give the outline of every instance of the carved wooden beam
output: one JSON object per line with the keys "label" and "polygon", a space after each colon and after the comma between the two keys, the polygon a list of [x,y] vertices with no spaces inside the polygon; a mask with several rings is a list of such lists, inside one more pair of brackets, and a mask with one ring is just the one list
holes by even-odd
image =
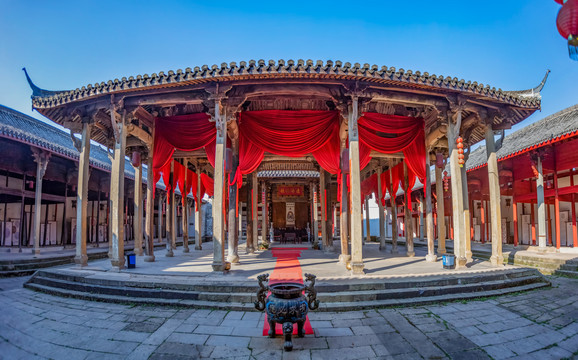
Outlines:
{"label": "carved wooden beam", "polygon": [[149,149],[151,148],[153,144],[153,140],[151,135],[149,134],[143,129],[133,124],[129,124],[128,126],[127,124],[127,134],[131,135],[135,137],[144,143]]}
{"label": "carved wooden beam", "polygon": [[149,127],[153,126],[155,117],[151,114],[145,109],[141,106],[138,106],[133,112],[133,116],[141,121],[146,125]]}
{"label": "carved wooden beam", "polygon": [[373,150],[371,150],[371,156],[372,158],[391,159],[402,159],[404,158],[404,154],[400,152],[399,153],[387,154],[383,153]]}

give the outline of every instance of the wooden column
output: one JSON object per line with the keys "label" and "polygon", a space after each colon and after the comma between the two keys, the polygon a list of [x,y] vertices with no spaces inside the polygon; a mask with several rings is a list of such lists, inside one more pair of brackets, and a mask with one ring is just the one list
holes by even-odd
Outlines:
{"label": "wooden column", "polygon": [[[171,214],[170,219],[170,242],[172,251],[177,249],[176,241],[178,236],[177,221],[177,207],[176,188],[171,193],[170,200],[170,204],[171,209],[170,214]],[[174,169],[173,166],[171,173],[174,178]],[[174,162],[173,165],[174,167]],[[176,182],[175,183],[176,186]]]}
{"label": "wooden column", "polygon": [[[346,265],[350,262],[351,258],[349,251],[349,244],[348,237],[349,229],[348,222],[349,206],[348,202],[349,196],[348,194],[346,180],[347,182],[347,175],[345,172],[341,172],[341,178],[337,181],[341,181],[341,193],[340,216],[340,235],[341,253],[339,257],[339,262]],[[342,165],[343,163],[343,150],[342,152]]]}
{"label": "wooden column", "polygon": [[65,185],[63,209],[62,219],[61,232],[61,237],[60,242],[63,247],[65,247],[67,243],[66,238],[67,240],[66,232],[67,234],[66,227],[67,203],[68,191],[68,177]]}
{"label": "wooden column", "polygon": [[[21,212],[20,219],[21,217],[20,226],[20,236],[18,240],[19,252],[20,254],[22,251],[22,247],[24,239],[25,238],[23,229],[25,229],[25,199],[26,177],[26,173],[24,173],[22,182],[21,187],[21,197],[20,214]],[[7,205],[5,201],[4,223],[3,221],[4,226],[6,226],[6,219]],[[32,218],[28,221],[32,222]],[[8,177],[6,181],[8,184]],[[30,212],[30,219],[32,215]],[[5,233],[5,228],[3,230]]]}
{"label": "wooden column", "polygon": [[162,242],[163,238],[162,226],[163,222],[163,216],[162,212],[163,206],[163,197],[162,193],[158,192],[157,196],[158,206],[157,204],[158,209],[157,218],[157,240],[160,244]]}
{"label": "wooden column", "polygon": [[[391,254],[398,254],[398,248],[397,244],[398,238],[397,215],[396,194],[390,192],[391,211],[392,221],[392,245]],[[391,187],[393,188],[393,179],[391,170],[394,166],[394,161],[390,159],[389,170],[389,174]]]}
{"label": "wooden column", "polygon": [[456,140],[459,135],[462,117],[462,110],[458,108],[456,115],[456,123],[449,119],[448,136],[448,142],[450,150],[450,171],[451,175],[452,207],[454,256],[456,256],[456,268],[464,267],[467,262],[465,244],[464,204],[462,179],[460,167],[458,163],[458,150],[456,144]]}
{"label": "wooden column", "polygon": [[417,198],[418,204],[418,208],[419,220],[418,218],[419,224],[419,233],[418,237],[420,240],[424,240],[425,236],[424,237],[425,233],[424,212],[424,201],[423,197],[425,197],[420,193],[419,192]]}
{"label": "wooden column", "polygon": [[486,128],[485,137],[487,157],[490,204],[491,228],[492,238],[491,236],[492,250],[492,255],[490,259],[493,266],[503,266],[502,241],[501,214],[500,192],[499,175],[499,171],[497,161],[495,144],[494,139],[494,133],[490,123]]}
{"label": "wooden column", "polygon": [[142,163],[139,163],[138,166],[134,167],[135,171],[134,192],[133,200],[134,208],[134,219],[133,223],[134,241],[134,251],[137,256],[143,256],[143,235],[142,226],[143,210],[142,187]]}
{"label": "wooden column", "polygon": [[269,242],[267,236],[268,225],[267,202],[267,196],[266,185],[265,181],[261,181],[261,194],[260,196],[262,204],[262,213],[261,226],[262,242],[266,244],[270,243]]}
{"label": "wooden column", "polygon": [[319,195],[317,189],[317,184],[313,183],[312,188],[312,199],[313,203],[312,207],[313,211],[313,230],[312,234],[313,240],[313,244],[314,248],[318,247],[318,233],[319,229],[318,210],[318,203]]}
{"label": "wooden column", "polygon": [[409,184],[408,171],[406,162],[404,161],[403,165],[404,173],[404,186],[405,190],[404,195],[405,199],[404,204],[404,218],[406,245],[406,254],[409,258],[415,256],[414,246],[413,239],[413,221],[412,214],[411,191]]}
{"label": "wooden column", "polygon": [[538,174],[536,182],[537,196],[538,220],[538,245],[540,250],[545,251],[546,249],[546,233],[547,229],[546,224],[546,206],[544,196],[544,183],[541,157],[538,155],[536,158],[536,167]]}
{"label": "wooden column", "polygon": [[364,274],[364,268],[362,248],[362,233],[361,222],[362,214],[361,210],[360,169],[358,123],[358,97],[354,95],[352,98],[352,107],[349,113],[348,127],[349,143],[350,177],[351,207],[351,244],[352,248],[351,255],[351,269],[354,274]]}
{"label": "wooden column", "polygon": [[514,246],[517,247],[519,242],[518,222],[518,218],[517,203],[514,198],[512,199],[513,205],[512,203],[513,215],[514,237]]}
{"label": "wooden column", "polygon": [[99,237],[100,215],[101,211],[100,212],[101,198],[101,184],[99,180],[98,189],[97,200],[98,204],[97,207],[96,226],[96,245],[98,248],[100,240]]}
{"label": "wooden column", "polygon": [[386,238],[385,229],[385,220],[384,207],[381,200],[383,198],[381,178],[382,170],[381,163],[377,170],[377,181],[378,187],[377,200],[379,216],[379,234],[380,240],[379,251],[385,251],[386,249],[385,236]]}
{"label": "wooden column", "polygon": [[[236,214],[237,204],[237,182],[229,186],[228,226],[228,252],[227,261],[233,264],[239,264],[238,247],[238,224],[237,222],[238,218]],[[230,175],[234,180],[239,162],[238,145],[237,140],[232,140],[232,156],[231,173]]]}
{"label": "wooden column", "polygon": [[[32,147],[32,151],[34,160],[37,164],[36,179],[35,204],[34,231],[34,248],[33,252],[35,256],[40,254],[40,236],[41,214],[42,188],[42,181],[51,153]],[[23,236],[21,234],[21,239],[19,239],[19,244],[22,244],[22,240]],[[21,217],[21,223],[25,220]],[[46,210],[48,212],[48,206]]]}
{"label": "wooden column", "polygon": [[253,226],[252,230],[253,234],[253,250],[259,250],[258,243],[258,199],[259,189],[257,175],[257,171],[252,173],[252,213],[253,219],[252,217]]}
{"label": "wooden column", "polygon": [[326,215],[327,217],[326,200],[325,196],[326,194],[326,174],[324,170],[320,167],[319,192],[319,196],[321,212],[321,220],[320,218],[321,226],[321,236],[323,249],[326,250],[328,245],[327,226]]}
{"label": "wooden column", "polygon": [[467,181],[467,176],[466,169],[465,165],[460,168],[462,180],[462,187],[463,201],[464,211],[463,216],[464,226],[465,248],[465,256],[468,262],[470,262],[473,260],[472,256],[471,243],[472,239],[471,228],[471,214],[474,210],[470,208],[470,204],[468,188]]}
{"label": "wooden column", "polygon": [[166,225],[166,250],[165,257],[172,257],[174,256],[172,239],[175,231],[173,217],[175,217],[173,203],[174,205],[174,188],[172,188],[174,173],[174,161],[172,158],[170,161],[170,167],[169,184],[167,184],[167,189],[171,186],[171,190],[167,192],[166,197]]}
{"label": "wooden column", "polygon": [[226,113],[221,114],[221,98],[217,98],[215,102],[214,117],[217,130],[216,135],[215,163],[214,180],[214,198],[212,210],[213,216],[213,261],[212,265],[213,271],[227,271],[228,267],[225,261],[224,254],[224,240],[223,236],[224,224],[224,214],[223,207],[224,203],[225,175],[225,162],[226,140],[227,135],[226,130]]}
{"label": "wooden column", "polygon": [[371,242],[370,226],[370,222],[369,203],[369,197],[367,194],[364,199],[365,213],[365,215],[366,235],[364,245],[366,241],[367,243]]}
{"label": "wooden column", "polygon": [[125,238],[124,229],[124,194],[125,188],[124,183],[125,157],[126,139],[127,131],[125,122],[126,112],[125,110],[117,121],[116,111],[111,107],[111,119],[112,125],[115,130],[114,152],[112,157],[111,184],[110,196],[111,202],[111,225],[112,231],[111,262],[113,269],[120,270],[125,267],[124,252],[124,242]]}
{"label": "wooden column", "polygon": [[[183,212],[182,216],[183,238],[183,253],[187,253],[190,251],[189,246],[189,219],[188,194],[184,193],[186,194],[182,194],[182,202]],[[186,157],[183,161],[183,165],[185,170],[184,181],[185,183],[183,187],[185,189],[187,189],[187,184],[192,180],[188,178],[188,160]]]}
{"label": "wooden column", "polygon": [[[425,199],[424,197],[425,205],[426,217],[425,222],[427,245],[428,249],[428,253],[425,258],[429,262],[433,262],[437,261],[437,257],[435,253],[434,240],[434,223],[433,219],[432,198],[431,179],[430,160],[430,156],[429,152],[430,151],[426,150],[426,174],[424,188],[425,186]],[[425,148],[427,149],[427,143]]]}
{"label": "wooden column", "polygon": [[[144,259],[145,262],[155,262],[154,247],[154,186],[153,161],[153,146],[149,146],[147,158],[147,182],[146,207],[145,230],[145,247],[146,255]],[[161,223],[159,219],[159,224]],[[154,130],[153,135],[154,137]],[[160,207],[159,212],[160,214]]]}
{"label": "wooden column", "polygon": [[247,183],[244,187],[246,192],[247,205],[246,206],[247,210],[246,241],[246,253],[254,253],[255,251],[253,239],[253,220],[254,216],[253,207],[253,181],[247,181]]}
{"label": "wooden column", "polygon": [[88,217],[88,213],[87,209],[88,203],[88,183],[90,174],[89,171],[90,150],[91,124],[86,122],[82,124],[81,146],[79,158],[78,169],[77,199],[76,206],[76,245],[75,262],[79,267],[87,266],[87,257],[86,246],[87,238],[86,233]]}
{"label": "wooden column", "polygon": [[202,250],[202,227],[203,223],[202,212],[202,200],[203,194],[201,194],[201,183],[202,185],[201,176],[201,172],[197,162],[196,170],[197,176],[197,196],[195,199],[195,250]]}
{"label": "wooden column", "polygon": [[554,169],[554,177],[555,199],[555,220],[556,242],[556,248],[558,252],[560,250],[561,242],[561,236],[560,213],[560,204],[558,190],[558,176],[557,171],[558,170]]}

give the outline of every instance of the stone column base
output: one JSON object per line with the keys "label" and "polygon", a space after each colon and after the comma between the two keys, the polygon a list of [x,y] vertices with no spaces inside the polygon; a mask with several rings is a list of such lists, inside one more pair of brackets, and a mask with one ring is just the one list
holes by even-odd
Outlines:
{"label": "stone column base", "polygon": [[464,257],[456,257],[456,268],[461,268],[466,267],[467,261],[468,260]]}
{"label": "stone column base", "polygon": [[504,265],[503,263],[504,259],[502,255],[493,255],[490,257],[490,261],[493,267],[494,266],[499,267]]}
{"label": "stone column base", "polygon": [[74,260],[78,267],[82,267],[87,266],[87,262],[88,258],[87,255],[82,255],[80,256],[75,256]]}
{"label": "stone column base", "polygon": [[352,275],[364,275],[364,264],[362,263],[351,263],[351,271]]}
{"label": "stone column base", "polygon": [[232,264],[239,264],[239,256],[236,254],[235,254],[227,257],[227,261]]}
{"label": "stone column base", "polygon": [[195,250],[202,250],[202,246],[198,245],[196,247],[195,245]]}
{"label": "stone column base", "polygon": [[350,262],[351,258],[351,256],[349,255],[340,254],[339,257],[339,263],[345,265]]}
{"label": "stone column base", "polygon": [[379,250],[382,251],[386,251],[386,247],[384,244],[383,247],[380,243]]}
{"label": "stone column base", "polygon": [[147,262],[154,262],[155,260],[155,256],[153,255],[148,255],[144,257],[144,261]]}
{"label": "stone column base", "polygon": [[229,262],[213,262],[212,267],[214,272],[222,272],[230,270],[231,266],[231,263]]}
{"label": "stone column base", "polygon": [[446,252],[447,254],[447,250],[444,248],[438,248],[437,253],[440,256],[444,255]]}
{"label": "stone column base", "polygon": [[407,257],[413,257],[415,256],[415,252],[413,251],[407,251],[406,254]]}
{"label": "stone column base", "polygon": [[167,252],[165,254],[166,257],[173,257],[174,255],[173,250],[170,246],[167,248]]}
{"label": "stone column base", "polygon": [[437,256],[434,254],[427,254],[425,257],[426,261],[429,262],[436,262],[437,260]]}

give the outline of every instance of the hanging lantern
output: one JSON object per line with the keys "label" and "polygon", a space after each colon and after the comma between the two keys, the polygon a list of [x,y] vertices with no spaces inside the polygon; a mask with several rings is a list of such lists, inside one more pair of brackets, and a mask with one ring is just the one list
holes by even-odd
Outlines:
{"label": "hanging lantern", "polygon": [[557,19],[557,28],[562,37],[568,40],[568,45],[569,55],[571,59],[578,61],[578,0],[566,0],[558,14]]}
{"label": "hanging lantern", "polygon": [[441,169],[444,167],[444,159],[443,154],[438,152],[437,154],[436,152],[436,166]]}
{"label": "hanging lantern", "polygon": [[444,191],[446,191],[446,193],[449,189],[449,179],[447,175],[448,175],[447,171],[444,171],[443,183],[444,187]]}
{"label": "hanging lantern", "polygon": [[141,164],[141,152],[139,151],[133,151],[132,153],[131,160],[132,166],[135,167],[135,168],[140,166]]}

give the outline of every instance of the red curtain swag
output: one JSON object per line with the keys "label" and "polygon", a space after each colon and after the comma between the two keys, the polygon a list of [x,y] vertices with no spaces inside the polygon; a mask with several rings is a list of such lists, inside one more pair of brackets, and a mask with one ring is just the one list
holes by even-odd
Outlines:
{"label": "red curtain swag", "polygon": [[[358,121],[359,136],[360,142],[360,162],[368,161],[370,151],[375,150],[384,153],[392,153],[403,151],[408,167],[421,180],[425,179],[425,145],[424,124],[423,119],[419,118],[373,113],[363,113],[363,115]],[[385,137],[379,134],[381,133],[397,135],[395,137]]]}
{"label": "red curtain swag", "polygon": [[340,165],[339,124],[339,111],[318,111],[302,110],[296,111],[274,110],[265,110],[263,111],[248,111],[239,113],[239,167],[235,177],[229,183],[237,182],[240,186],[242,176],[256,170],[262,160],[265,151],[278,155],[292,157],[300,157],[311,153],[325,170],[333,174],[338,173]]}
{"label": "red curtain swag", "polygon": [[196,113],[187,115],[155,118],[155,130],[153,156],[153,169],[155,178],[161,179],[158,173],[169,162],[176,148],[183,151],[193,151],[206,146],[215,141],[216,129],[214,124],[209,121],[209,115],[202,113]]}

